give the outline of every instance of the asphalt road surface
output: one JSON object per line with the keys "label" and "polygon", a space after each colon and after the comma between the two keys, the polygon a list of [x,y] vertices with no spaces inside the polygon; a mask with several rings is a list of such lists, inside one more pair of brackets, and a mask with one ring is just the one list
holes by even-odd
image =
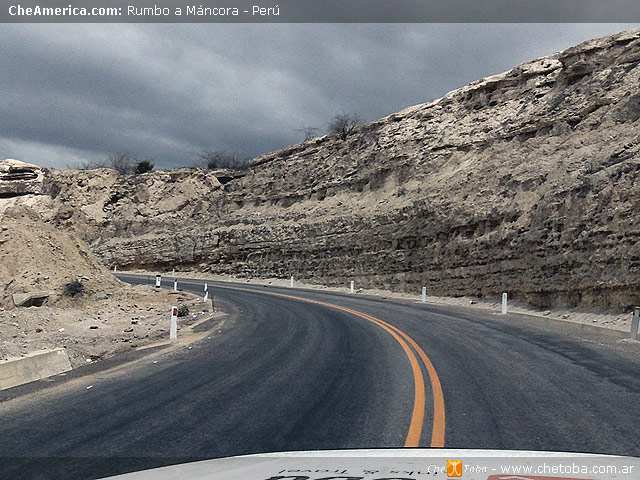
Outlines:
{"label": "asphalt road surface", "polygon": [[[101,374],[100,366],[74,372],[71,377],[38,382],[0,394],[0,478],[93,478],[190,460],[272,451],[413,446],[568,451],[640,456],[640,346],[619,341],[619,336],[583,326],[510,314],[506,316],[473,310],[318,291],[208,282],[217,307],[229,312],[224,324],[193,346],[161,351]],[[180,280],[180,288],[202,294],[203,281]],[[122,280],[147,283],[147,276],[135,277],[124,274]]]}

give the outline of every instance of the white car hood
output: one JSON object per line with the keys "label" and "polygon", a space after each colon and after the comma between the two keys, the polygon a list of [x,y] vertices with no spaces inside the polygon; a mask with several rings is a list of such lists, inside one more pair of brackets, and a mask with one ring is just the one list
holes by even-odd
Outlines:
{"label": "white car hood", "polygon": [[147,470],[108,478],[126,480],[352,480],[446,480],[453,478],[466,480],[640,480],[640,459],[632,457],[556,452],[447,449],[372,449],[368,450],[338,450],[272,453],[215,459]]}

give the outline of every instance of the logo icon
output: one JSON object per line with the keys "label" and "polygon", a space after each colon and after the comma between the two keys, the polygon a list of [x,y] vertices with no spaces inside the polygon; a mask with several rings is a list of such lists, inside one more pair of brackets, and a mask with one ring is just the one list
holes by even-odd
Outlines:
{"label": "logo icon", "polygon": [[461,477],[462,475],[462,461],[460,460],[447,460],[447,477]]}

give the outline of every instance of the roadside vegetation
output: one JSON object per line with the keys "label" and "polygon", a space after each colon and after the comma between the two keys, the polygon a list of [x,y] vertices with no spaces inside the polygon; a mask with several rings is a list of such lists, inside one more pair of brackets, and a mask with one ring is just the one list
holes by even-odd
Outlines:
{"label": "roadside vegetation", "polygon": [[[73,166],[73,168],[84,170],[107,168],[114,170],[120,175],[141,175],[154,170],[155,164],[153,158],[145,158],[139,159],[137,155],[126,149],[123,149],[109,155],[102,160],[81,162]],[[195,154],[195,159],[190,162],[189,167],[209,171],[223,169],[238,171],[247,170],[250,158],[235,151],[212,149],[205,149]],[[337,135],[341,140],[345,140],[350,136],[356,133],[363,123],[361,117],[355,113],[337,113],[328,124],[327,128],[329,135]],[[312,126],[305,125],[295,131],[303,135],[305,142],[318,137],[319,128]]]}
{"label": "roadside vegetation", "polygon": [[114,170],[121,175],[142,174],[152,171],[154,167],[153,159],[141,159],[140,161],[136,155],[127,150],[122,150],[110,155],[102,161],[82,162],[75,167],[82,170],[88,170],[102,168],[109,168]]}
{"label": "roadside vegetation", "polygon": [[84,292],[84,286],[82,282],[78,280],[74,280],[65,284],[64,288],[64,292],[65,296],[71,297],[73,298],[81,296]]}
{"label": "roadside vegetation", "polygon": [[346,140],[348,136],[356,132],[362,122],[361,118],[356,114],[341,113],[334,116],[332,120],[329,124],[329,129],[332,134],[337,134],[341,140]]}
{"label": "roadside vegetation", "polygon": [[198,168],[208,171],[220,169],[243,170],[247,168],[247,163],[250,158],[241,156],[238,152],[229,152],[225,150],[207,150],[200,151],[197,155],[197,159],[191,163],[191,167]]}

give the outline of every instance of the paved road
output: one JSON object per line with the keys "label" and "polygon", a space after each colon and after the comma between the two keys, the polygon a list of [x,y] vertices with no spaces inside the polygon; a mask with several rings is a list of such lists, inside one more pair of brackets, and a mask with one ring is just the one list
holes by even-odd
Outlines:
{"label": "paved road", "polygon": [[[640,456],[640,347],[622,344],[617,339],[580,326],[513,315],[503,316],[442,307],[312,291],[235,284],[209,283],[218,305],[230,313],[222,327],[200,343],[159,356],[145,358],[106,374],[94,373],[68,382],[64,388],[47,388],[0,403],[0,478],[92,478],[180,461],[270,451],[367,447],[430,446],[594,452]],[[180,281],[180,288],[202,292],[202,281]],[[124,275],[125,281],[140,281]]]}

